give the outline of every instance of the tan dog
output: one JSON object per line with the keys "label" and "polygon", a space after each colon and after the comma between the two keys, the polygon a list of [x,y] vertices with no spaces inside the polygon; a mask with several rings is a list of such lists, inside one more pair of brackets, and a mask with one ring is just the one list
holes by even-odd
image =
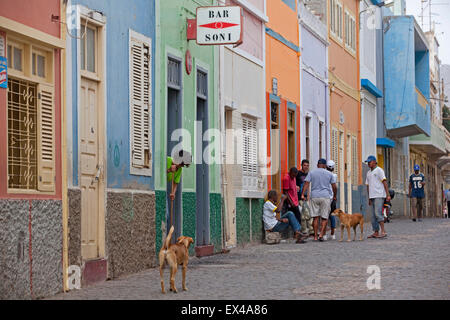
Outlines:
{"label": "tan dog", "polygon": [[189,237],[184,236],[180,236],[177,240],[177,244],[170,244],[171,238],[175,227],[172,226],[165,240],[164,244],[159,253],[160,272],[162,293],[165,293],[165,290],[163,276],[163,270],[166,260],[170,268],[170,291],[174,291],[174,293],[177,293],[177,290],[175,286],[175,278],[178,266],[179,265],[183,265],[182,274],[182,284],[183,290],[188,290],[185,281],[188,262],[189,258],[189,254],[188,250],[189,246],[193,243],[193,239]]}
{"label": "tan dog", "polygon": [[357,240],[356,239],[356,228],[358,224],[360,225],[361,233],[360,239],[362,242],[363,238],[363,233],[364,219],[363,215],[359,213],[350,214],[344,213],[341,209],[337,209],[333,211],[332,215],[338,217],[340,221],[341,235],[341,239],[338,241],[343,241],[343,233],[344,227],[346,227],[348,235],[348,240],[346,241],[351,241],[350,227],[352,227],[354,231],[354,237],[353,241]]}

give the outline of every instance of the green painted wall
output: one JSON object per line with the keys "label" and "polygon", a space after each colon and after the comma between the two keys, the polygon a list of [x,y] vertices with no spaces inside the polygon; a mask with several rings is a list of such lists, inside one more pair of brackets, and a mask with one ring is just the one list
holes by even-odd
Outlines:
{"label": "green painted wall", "polygon": [[236,224],[237,240],[238,246],[249,242],[257,242],[261,241],[262,237],[262,213],[263,199],[236,198]]}
{"label": "green painted wall", "polygon": [[[167,118],[167,55],[175,56],[182,60],[181,64],[182,70],[182,127],[190,132],[190,140],[183,141],[183,147],[189,149],[192,145],[192,154],[195,155],[195,144],[196,96],[196,71],[198,66],[208,72],[208,114],[209,128],[219,128],[218,99],[218,62],[219,52],[217,46],[200,46],[196,44],[195,40],[187,41],[186,37],[187,19],[195,19],[196,7],[217,5],[217,0],[156,0],[155,9],[157,13],[156,32],[155,73],[155,99],[154,103],[155,113],[155,129],[154,170],[156,201],[156,238],[157,254],[161,248],[166,210],[166,190]],[[195,239],[196,227],[196,165],[183,169],[182,187],[183,234]],[[209,165],[210,195],[211,244],[214,244],[216,252],[221,250],[221,238],[222,234],[221,221],[222,208],[220,191],[220,165],[213,164]],[[184,58],[188,49],[192,57],[192,72],[188,75],[185,68],[186,62]],[[190,253],[194,253],[193,246]]]}
{"label": "green painted wall", "polygon": [[[156,80],[155,115],[155,190],[166,190],[166,153],[167,129],[166,125],[167,117],[167,58],[169,54],[182,59],[182,126],[191,133],[191,141],[184,141],[184,146],[188,148],[189,142],[192,147],[193,154],[195,154],[194,145],[195,136],[194,124],[196,117],[196,67],[200,67],[208,71],[208,104],[209,128],[219,128],[218,109],[218,58],[219,54],[217,46],[200,46],[196,44],[195,40],[187,41],[186,37],[187,19],[194,19],[197,6],[209,6],[216,5],[216,0],[179,0],[175,1],[160,0],[156,1],[156,9],[159,14],[157,20],[157,41],[155,71]],[[195,165],[188,168],[183,169],[183,191],[195,191]],[[220,167],[213,163],[210,167],[210,193],[220,193]],[[185,56],[187,49],[192,55],[192,72],[188,76],[185,66]]]}

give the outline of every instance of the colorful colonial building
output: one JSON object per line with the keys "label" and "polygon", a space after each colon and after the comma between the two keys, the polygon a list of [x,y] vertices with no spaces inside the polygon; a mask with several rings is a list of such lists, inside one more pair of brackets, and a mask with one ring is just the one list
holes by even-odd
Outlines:
{"label": "colorful colonial building", "polygon": [[64,186],[62,181],[64,152],[62,139],[63,133],[62,119],[64,96],[63,89],[64,81],[62,76],[64,67],[63,55],[65,44],[63,40],[65,29],[59,19],[64,14],[65,8],[61,0],[52,0],[41,2],[18,0],[14,2],[3,0],[0,3],[0,56],[7,71],[2,73],[0,92],[0,279],[0,299],[14,299],[37,298],[52,295],[63,290],[63,210]]}

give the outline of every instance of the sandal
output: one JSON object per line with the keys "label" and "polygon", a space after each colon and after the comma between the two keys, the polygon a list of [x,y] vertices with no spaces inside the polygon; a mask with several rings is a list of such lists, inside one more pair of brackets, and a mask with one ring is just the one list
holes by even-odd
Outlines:
{"label": "sandal", "polygon": [[375,237],[381,239],[382,238],[386,238],[387,236],[386,232],[385,234],[377,236]]}
{"label": "sandal", "polygon": [[322,242],[325,241],[323,237],[319,237],[318,240],[318,241]]}
{"label": "sandal", "polygon": [[374,234],[371,235],[367,237],[368,239],[371,238],[375,238],[380,237],[378,235]]}

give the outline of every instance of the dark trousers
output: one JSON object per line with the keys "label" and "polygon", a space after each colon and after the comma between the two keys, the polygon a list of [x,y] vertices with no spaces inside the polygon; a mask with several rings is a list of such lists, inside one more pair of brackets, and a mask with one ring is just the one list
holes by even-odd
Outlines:
{"label": "dark trousers", "polygon": [[298,222],[301,223],[301,214],[298,206],[290,207],[288,205],[288,211],[292,211],[294,214]]}

